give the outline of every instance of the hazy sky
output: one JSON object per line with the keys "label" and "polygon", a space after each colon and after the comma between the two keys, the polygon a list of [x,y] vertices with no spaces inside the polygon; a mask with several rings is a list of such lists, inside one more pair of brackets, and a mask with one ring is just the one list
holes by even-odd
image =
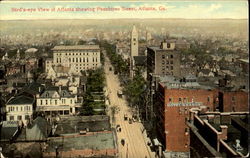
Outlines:
{"label": "hazy sky", "polygon": [[[133,2],[92,2],[67,2],[63,1],[59,2],[44,1],[38,2],[2,1],[0,4],[0,20],[30,19],[97,19],[132,18],[175,18],[198,19],[230,18],[237,19],[248,19],[248,1],[191,1],[153,2],[149,1]],[[140,7],[150,7],[155,8],[155,10],[147,11],[139,10]],[[116,11],[101,11],[100,8],[112,8],[116,8]],[[92,10],[82,11],[76,11],[77,8],[92,8]],[[136,10],[128,11],[122,10],[125,8],[133,8]],[[45,11],[38,10],[40,8],[46,8],[49,10]],[[60,8],[66,8],[67,11],[60,10]],[[162,10],[158,8],[166,8]]]}

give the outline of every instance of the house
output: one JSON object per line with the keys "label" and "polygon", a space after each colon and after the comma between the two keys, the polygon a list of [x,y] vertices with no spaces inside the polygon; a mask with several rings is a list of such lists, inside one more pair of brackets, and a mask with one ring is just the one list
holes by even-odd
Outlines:
{"label": "house", "polygon": [[6,115],[7,121],[20,121],[25,125],[27,125],[28,121],[32,120],[32,116],[34,111],[35,111],[35,100],[33,97],[23,96],[25,95],[21,95],[19,96],[15,96],[9,99],[6,104]]}
{"label": "house", "polygon": [[62,87],[60,86],[58,87],[51,87],[45,90],[41,95],[37,96],[37,106],[36,110],[45,113],[45,115],[53,115],[51,116],[59,115],[63,116],[64,115],[75,114],[81,106],[80,107],[80,103],[77,103],[77,95],[72,95],[66,87]]}
{"label": "house", "polygon": [[200,70],[200,72],[198,73],[198,77],[214,77],[215,76],[213,72],[208,69],[204,69]]}

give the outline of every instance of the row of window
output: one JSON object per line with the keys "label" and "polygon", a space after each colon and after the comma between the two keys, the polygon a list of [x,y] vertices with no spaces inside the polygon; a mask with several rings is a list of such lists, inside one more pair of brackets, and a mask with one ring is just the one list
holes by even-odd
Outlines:
{"label": "row of window", "polygon": [[[91,60],[88,58],[69,58],[69,60],[68,58],[69,62],[71,62],[75,63],[76,61],[76,63],[81,62],[79,63],[84,62],[88,62]],[[62,59],[61,58],[57,58],[56,61],[58,63],[62,63]],[[98,62],[98,58],[96,57],[97,58],[92,58],[92,62]]]}
{"label": "row of window", "polygon": [[[89,53],[65,53],[66,56],[70,55],[68,56],[75,55],[77,56],[78,55],[87,55],[88,57]],[[98,52],[94,52],[90,54],[94,55],[98,55],[100,53]],[[55,54],[58,56],[59,56],[63,55],[60,53]]]}
{"label": "row of window", "polygon": [[162,60],[162,65],[167,64],[173,64],[173,60],[168,61],[170,60]]}
{"label": "row of window", "polygon": [[[173,70],[173,66],[166,66],[166,70]],[[165,71],[165,66],[162,66],[162,71]]]}
{"label": "row of window", "polygon": [[172,60],[173,56],[172,54],[170,55],[162,55],[162,59],[166,59],[164,58],[168,59],[171,58]]}
{"label": "row of window", "polygon": [[[29,120],[30,118],[30,116],[29,115],[25,115],[24,118],[25,120]],[[15,116],[9,116],[9,120],[13,121],[14,119],[15,121],[14,117]],[[17,118],[17,120],[22,120],[22,116],[20,115],[18,115]]]}
{"label": "row of window", "polygon": [[[52,103],[53,105],[53,101],[51,100],[47,100],[46,98],[45,102],[42,102],[45,100],[40,100],[40,105],[44,105],[42,104],[45,103],[45,105],[48,105],[49,102],[51,106]],[[61,99],[63,105],[64,104],[66,103],[66,99]],[[54,100],[54,104],[57,105],[58,104],[58,100]],[[70,99],[70,104],[73,104],[73,99]]]}
{"label": "row of window", "polygon": [[17,111],[31,111],[31,107],[29,106],[10,106],[12,107],[8,107],[8,112]]}
{"label": "row of window", "polygon": [[[188,98],[184,98],[186,97],[182,98],[178,98],[178,102],[185,102],[183,103],[188,102]],[[173,98],[169,98],[169,101],[170,103],[173,102]],[[208,95],[207,99],[207,102],[210,102],[210,97]],[[191,102],[194,102],[194,98],[193,99],[192,97]]]}

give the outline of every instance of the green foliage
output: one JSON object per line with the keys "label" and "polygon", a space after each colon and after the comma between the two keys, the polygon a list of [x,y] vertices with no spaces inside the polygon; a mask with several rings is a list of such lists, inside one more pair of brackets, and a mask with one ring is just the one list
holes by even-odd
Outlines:
{"label": "green foliage", "polygon": [[125,85],[124,89],[124,93],[128,96],[128,100],[131,106],[132,105],[140,105],[142,98],[144,95],[146,82],[142,76],[139,70],[137,71],[136,71],[135,75],[133,79],[134,80],[129,80],[128,84],[126,85]]}
{"label": "green foliage", "polygon": [[94,113],[94,112],[93,108],[91,104],[93,104],[94,100],[92,95],[90,93],[86,93],[84,96],[83,109],[83,115],[93,115]]}
{"label": "green foliage", "polygon": [[83,115],[91,115],[100,114],[104,114],[104,112],[102,111],[95,111],[95,109],[105,109],[105,103],[102,101],[95,101],[95,98],[99,97],[100,99],[100,96],[94,96],[96,95],[92,93],[95,92],[103,92],[105,78],[104,74],[104,70],[101,68],[94,70],[88,70],[87,73],[87,89],[83,99],[84,100],[83,105]]}
{"label": "green foliage", "polygon": [[89,70],[87,71],[88,75],[87,80],[87,92],[102,92],[104,87],[105,76],[104,75],[104,70],[101,68],[94,70]]}
{"label": "green foliage", "polygon": [[77,45],[82,45],[86,44],[86,41],[82,40],[79,40],[77,43]]}
{"label": "green foliage", "polygon": [[114,71],[118,72],[120,74],[124,74],[129,75],[129,71],[128,66],[129,68],[128,62],[124,61],[121,56],[122,55],[117,54],[116,52],[115,45],[112,45],[107,42],[107,41],[103,41],[100,43],[102,47],[106,50],[107,55],[111,61],[111,62],[114,67]]}

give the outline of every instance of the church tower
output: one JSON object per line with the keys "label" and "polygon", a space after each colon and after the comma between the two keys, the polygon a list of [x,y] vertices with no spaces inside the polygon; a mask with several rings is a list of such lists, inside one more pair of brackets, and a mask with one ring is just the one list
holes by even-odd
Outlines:
{"label": "church tower", "polygon": [[133,26],[133,29],[131,33],[131,58],[135,57],[133,56],[138,56],[138,33],[135,26]]}
{"label": "church tower", "polygon": [[138,56],[138,33],[135,26],[134,25],[131,33],[131,41],[130,46],[131,44],[130,57],[130,77],[133,78],[134,74],[134,67],[135,63],[134,58],[136,56]]}

